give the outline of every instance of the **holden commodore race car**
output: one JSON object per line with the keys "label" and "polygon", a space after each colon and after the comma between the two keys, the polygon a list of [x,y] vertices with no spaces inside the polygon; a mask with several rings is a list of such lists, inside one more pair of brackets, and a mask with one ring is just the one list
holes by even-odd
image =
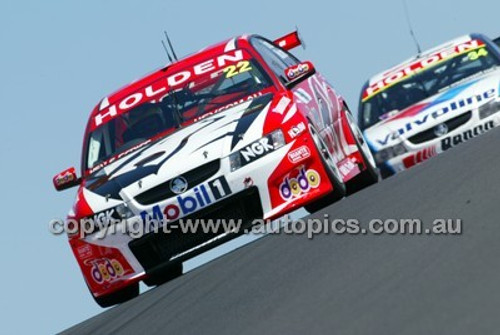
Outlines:
{"label": "holden commodore race car", "polygon": [[373,153],[382,176],[386,177],[409,168],[423,161],[484,133],[499,125],[500,119],[500,74],[500,48],[485,36],[477,34],[467,36],[461,37],[426,52],[372,78],[362,88],[358,122]]}
{"label": "holden commodore race car", "polygon": [[[312,212],[342,198],[348,192],[353,192],[376,182],[378,174],[372,155],[344,100],[316,70],[311,62],[301,62],[288,51],[301,44],[298,32],[293,32],[274,41],[255,35],[240,36],[202,50],[195,54],[174,62],[102,99],[92,112],[85,132],[82,155],[81,177],[77,176],[75,168],[69,168],[54,177],[53,182],[57,191],[78,185],[76,201],[67,218],[67,229],[70,245],[93,297],[100,306],[109,306],[138,296],[140,280],[149,285],[158,285],[182,274],[182,262],[237,235],[240,231],[184,231],[175,226],[183,220],[208,219],[238,219],[249,225],[256,219],[271,220],[303,206]],[[153,219],[173,228],[166,233],[163,229],[150,231],[140,236],[134,236],[125,228],[130,223],[149,224]],[[114,231],[107,229],[111,223],[115,225]]]}

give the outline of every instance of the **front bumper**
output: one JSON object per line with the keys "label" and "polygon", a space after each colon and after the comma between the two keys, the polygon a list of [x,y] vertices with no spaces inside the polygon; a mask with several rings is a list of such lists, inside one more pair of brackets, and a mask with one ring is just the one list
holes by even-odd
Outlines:
{"label": "front bumper", "polygon": [[195,223],[202,220],[211,220],[215,223],[219,220],[226,220],[227,225],[220,225],[210,232],[199,228],[189,232],[184,231],[178,222],[172,222],[169,226],[169,232],[152,232],[140,238],[132,240],[128,245],[130,249],[145,271],[149,275],[160,273],[173,262],[181,262],[197,255],[242,233],[244,228],[248,227],[255,218],[262,217],[262,207],[260,202],[259,193],[256,187],[252,187],[219,202],[183,219]]}
{"label": "front bumper", "polygon": [[[405,170],[426,160],[469,140],[487,132],[500,125],[500,110],[484,119],[480,119],[478,110],[474,110],[463,114],[454,119],[459,119],[468,113],[471,113],[470,118],[465,122],[446,134],[446,135],[426,140],[433,128],[423,131],[407,140],[406,138],[401,142],[408,152],[392,158],[378,165],[383,177],[387,177]],[[422,142],[416,144],[415,142]]]}

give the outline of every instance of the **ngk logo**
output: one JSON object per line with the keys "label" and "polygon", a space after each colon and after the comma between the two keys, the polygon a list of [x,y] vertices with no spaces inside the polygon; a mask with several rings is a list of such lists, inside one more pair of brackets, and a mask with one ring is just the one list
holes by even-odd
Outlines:
{"label": "ngk logo", "polygon": [[113,215],[115,210],[113,209],[112,209],[98,213],[93,216],[93,221],[99,224],[103,225],[107,225],[113,221]]}
{"label": "ngk logo", "polygon": [[246,147],[241,150],[241,154],[245,162],[248,163],[272,151],[273,151],[274,147],[269,143],[271,141],[266,137],[255,142]]}

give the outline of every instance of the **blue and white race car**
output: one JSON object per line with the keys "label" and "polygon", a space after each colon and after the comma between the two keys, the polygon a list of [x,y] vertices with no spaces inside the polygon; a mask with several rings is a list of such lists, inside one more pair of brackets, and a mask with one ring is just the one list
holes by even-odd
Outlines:
{"label": "blue and white race car", "polygon": [[361,94],[358,122],[368,142],[383,177],[387,177],[410,167],[488,131],[500,124],[500,55],[500,47],[484,35],[472,34],[451,41],[421,54],[399,65],[373,77],[364,85]]}

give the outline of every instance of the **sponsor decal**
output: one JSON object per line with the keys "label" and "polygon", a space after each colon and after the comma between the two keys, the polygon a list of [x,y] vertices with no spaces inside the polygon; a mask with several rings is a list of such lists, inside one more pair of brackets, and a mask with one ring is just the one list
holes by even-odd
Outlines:
{"label": "sponsor decal", "polygon": [[76,223],[72,221],[68,221],[68,229],[76,233],[77,232],[81,231],[85,233],[85,236],[94,234],[109,227],[114,224],[118,223],[121,219],[119,214],[115,208],[108,209],[83,218],[79,222],[80,227],[76,227]]}
{"label": "sponsor decal", "polygon": [[282,97],[276,106],[277,107],[274,107],[272,111],[279,114],[283,115],[283,114],[290,103],[291,101],[291,99],[285,96],[283,97]]}
{"label": "sponsor decal", "polygon": [[185,195],[178,195],[175,199],[175,201],[166,205],[162,210],[159,205],[153,207],[150,213],[146,211],[141,212],[141,217],[144,223],[154,220],[159,222],[168,221],[172,221],[195,212],[212,204],[223,198],[232,194],[232,192],[227,181],[224,176],[223,176],[194,187],[190,193]]}
{"label": "sponsor decal", "polygon": [[96,283],[101,284],[105,282],[109,282],[113,281],[118,278],[123,276],[126,272],[121,264],[118,260],[114,259],[104,258],[100,258],[102,259],[97,259],[85,261],[85,264],[91,266],[90,272],[92,278]]}
{"label": "sponsor decal", "polygon": [[321,181],[319,173],[315,170],[311,169],[305,170],[305,168],[301,168],[298,175],[294,178],[286,177],[280,185],[279,188],[280,195],[283,200],[287,201],[293,198],[299,197],[303,194],[308,193],[311,189],[315,189],[319,186]]}
{"label": "sponsor decal", "polygon": [[339,169],[340,173],[345,177],[349,175],[355,170],[359,171],[359,168],[357,164],[352,160],[348,158],[343,162],[340,164]]}
{"label": "sponsor decal", "polygon": [[161,79],[141,89],[136,92],[125,97],[118,102],[110,106],[107,99],[101,104],[99,112],[94,118],[94,127],[97,127],[120,114],[133,108],[146,101],[158,96],[166,94],[170,88],[179,86],[185,83],[193,77],[202,75],[208,73],[214,72],[231,64],[237,64],[245,58],[242,50],[235,50],[195,65]]}
{"label": "sponsor decal", "polygon": [[223,71],[226,75],[226,78],[231,78],[239,74],[253,70],[252,69],[252,68],[249,61],[241,61],[234,65],[230,65],[223,69]]}
{"label": "sponsor decal", "polygon": [[274,146],[270,143],[272,143],[272,139],[270,135],[258,140],[246,146],[240,150],[240,155],[242,159],[242,166],[250,163],[264,156],[273,151],[274,151]]}
{"label": "sponsor decal", "polygon": [[487,100],[495,96],[495,89],[491,89],[480,94],[467,97],[468,98],[453,100],[444,106],[430,112],[421,116],[417,116],[396,131],[393,132],[386,135],[385,138],[376,140],[379,144],[385,146],[391,141],[396,140],[401,136],[411,131],[422,127],[430,120],[437,120],[449,113],[465,107],[469,107],[485,100]]}
{"label": "sponsor decal", "polygon": [[[109,226],[118,220],[119,220],[119,216],[114,207],[94,214],[83,219],[81,223],[85,227],[80,227],[89,235],[95,233]],[[75,229],[74,225],[70,228]]]}
{"label": "sponsor decal", "polygon": [[170,184],[170,188],[173,193],[177,194],[181,194],[185,192],[187,190],[188,186],[187,180],[184,177],[180,176],[181,177],[177,177],[171,180]]}
{"label": "sponsor decal", "polygon": [[208,117],[219,113],[236,106],[252,100],[259,97],[263,95],[262,91],[255,93],[248,96],[239,100],[235,101],[209,112],[202,115],[194,119],[194,122],[197,122]]}
{"label": "sponsor decal", "polygon": [[100,163],[88,170],[90,174],[92,174],[106,166],[110,165],[111,164],[125,156],[133,152],[150,144],[153,140],[149,139],[120,153],[103,162]]}
{"label": "sponsor decal", "polygon": [[419,151],[418,152],[403,159],[403,163],[406,169],[420,163],[428,159],[437,155],[437,151],[435,146],[432,146]]}
{"label": "sponsor decal", "polygon": [[77,250],[78,257],[81,259],[84,259],[89,258],[93,256],[93,252],[91,247],[89,244],[85,244],[83,245],[78,247]]}
{"label": "sponsor decal", "polygon": [[57,186],[65,185],[66,184],[75,180],[76,178],[75,174],[70,171],[66,171],[66,172],[61,175],[60,175],[55,178],[55,182]]}
{"label": "sponsor decal", "polygon": [[494,121],[488,121],[486,124],[479,125],[460,134],[453,136],[448,137],[441,140],[441,146],[443,151],[447,150],[457,145],[467,141],[482,134],[487,132],[495,127]]}
{"label": "sponsor decal", "polygon": [[292,127],[291,128],[288,132],[289,136],[292,138],[294,138],[301,134],[302,132],[306,130],[306,126],[305,126],[304,122],[300,122],[300,123]]}
{"label": "sponsor decal", "polygon": [[422,58],[410,64],[388,73],[384,75],[384,78],[372,84],[364,91],[362,100],[363,102],[367,100],[391,86],[404,80],[433,66],[434,66],[443,61],[485,46],[484,42],[477,40],[473,40],[456,45],[428,56],[429,57]]}
{"label": "sponsor decal", "polygon": [[92,216],[92,221],[102,226],[106,225],[112,222],[113,218],[113,213],[114,215],[115,209],[113,208],[108,210],[107,210],[97,213]]}
{"label": "sponsor decal", "polygon": [[290,162],[295,164],[296,163],[300,162],[308,158],[311,154],[310,150],[307,146],[303,145],[303,146],[293,150],[288,153],[288,158]]}
{"label": "sponsor decal", "polygon": [[290,80],[292,80],[304,74],[310,70],[310,66],[307,62],[305,63],[301,63],[295,66],[288,68],[286,71],[287,78]]}

